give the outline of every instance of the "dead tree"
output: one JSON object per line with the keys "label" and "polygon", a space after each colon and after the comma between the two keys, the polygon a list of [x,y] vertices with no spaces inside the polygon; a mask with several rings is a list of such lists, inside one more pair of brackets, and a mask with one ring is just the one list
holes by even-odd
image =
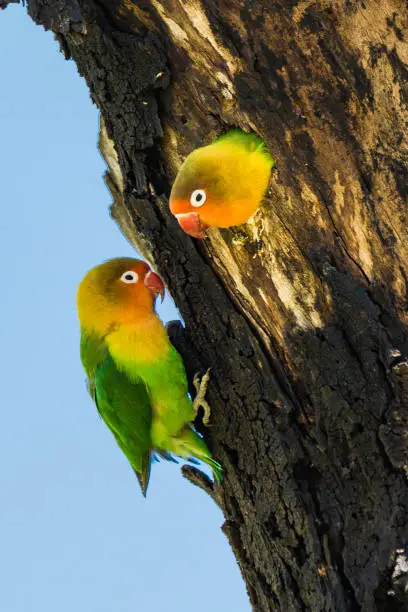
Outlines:
{"label": "dead tree", "polygon": [[[225,514],[224,528],[240,565],[254,610],[310,611],[407,610],[407,466],[408,350],[407,113],[408,7],[402,0],[30,0],[27,8],[34,21],[54,31],[67,58],[73,58],[103,116],[100,146],[109,167],[106,179],[113,197],[112,215],[128,238],[154,265],[165,280],[186,325],[172,325],[169,331],[191,374],[211,366],[212,426],[206,437],[225,469],[225,481],[218,490],[192,470],[186,475],[213,495]],[[167,196],[180,163],[190,151],[233,126],[257,132],[264,138],[276,162],[266,203],[251,222],[239,228],[211,232],[209,239],[199,242],[184,235],[168,211]]]}

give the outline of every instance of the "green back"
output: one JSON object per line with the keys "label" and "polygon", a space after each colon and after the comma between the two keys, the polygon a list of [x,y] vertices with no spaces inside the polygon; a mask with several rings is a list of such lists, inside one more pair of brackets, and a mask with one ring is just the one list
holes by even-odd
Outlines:
{"label": "green back", "polygon": [[150,402],[144,382],[133,377],[131,381],[126,373],[119,370],[110,355],[104,342],[96,337],[82,334],[81,341],[81,359],[87,374],[89,391],[95,402],[100,415],[113,434],[118,444],[128,459],[139,479],[144,494],[146,491],[150,474],[151,454],[151,445],[150,434],[152,419],[152,414]]}
{"label": "green back", "polygon": [[257,154],[261,154],[272,168],[275,162],[270,154],[264,141],[257,135],[253,133],[248,133],[238,129],[233,129],[228,132],[214,139],[211,144],[216,145],[221,145],[226,142],[243,148],[252,153],[256,152]]}

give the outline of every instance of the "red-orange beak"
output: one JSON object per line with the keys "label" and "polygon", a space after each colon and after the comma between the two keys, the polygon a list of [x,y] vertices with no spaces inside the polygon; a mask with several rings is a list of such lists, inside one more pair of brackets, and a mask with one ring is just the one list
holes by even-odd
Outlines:
{"label": "red-orange beak", "polygon": [[155,273],[153,271],[149,271],[145,276],[144,281],[145,286],[150,290],[155,298],[159,293],[161,297],[161,302],[163,302],[165,292],[165,288],[163,282],[159,276]]}
{"label": "red-orange beak", "polygon": [[205,237],[205,232],[210,226],[203,222],[197,212],[188,212],[190,213],[176,214],[175,215],[180,225],[184,232],[196,238],[200,238],[201,239]]}

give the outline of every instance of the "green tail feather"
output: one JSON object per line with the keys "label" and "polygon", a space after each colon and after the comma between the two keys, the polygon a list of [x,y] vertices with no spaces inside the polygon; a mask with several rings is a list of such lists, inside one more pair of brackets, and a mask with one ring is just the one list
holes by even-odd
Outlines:
{"label": "green tail feather", "polygon": [[151,452],[150,454],[145,455],[142,462],[142,468],[140,472],[135,469],[134,470],[140,485],[143,496],[146,497],[148,485],[149,484],[151,469],[152,459]]}
{"label": "green tail feather", "polygon": [[213,472],[214,479],[218,484],[222,482],[223,478],[223,472],[221,464],[214,459],[205,442],[194,430],[189,427],[186,427],[177,438],[177,445],[179,449],[177,452],[180,456],[189,457],[190,455],[196,458],[210,466]]}
{"label": "green tail feather", "polygon": [[209,456],[205,457],[199,458],[205,463],[211,467],[215,481],[219,484],[222,482],[223,478],[223,472],[221,464],[215,460],[212,456]]}

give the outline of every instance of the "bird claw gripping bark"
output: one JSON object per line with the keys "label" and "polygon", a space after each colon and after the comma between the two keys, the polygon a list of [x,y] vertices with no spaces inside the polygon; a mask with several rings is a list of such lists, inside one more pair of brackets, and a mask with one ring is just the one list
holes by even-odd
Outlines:
{"label": "bird claw gripping bark", "polygon": [[206,393],[208,384],[210,377],[210,367],[203,376],[200,381],[198,374],[195,374],[193,381],[194,386],[196,390],[196,395],[193,401],[193,409],[197,415],[200,408],[202,408],[204,412],[204,415],[202,420],[204,425],[208,427],[211,414],[211,409],[208,403],[205,398]]}

